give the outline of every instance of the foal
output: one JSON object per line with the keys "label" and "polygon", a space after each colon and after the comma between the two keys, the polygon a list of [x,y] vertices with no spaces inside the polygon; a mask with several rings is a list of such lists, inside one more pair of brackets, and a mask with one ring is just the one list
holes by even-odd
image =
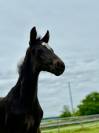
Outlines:
{"label": "foal", "polygon": [[38,133],[41,120],[43,116],[43,112],[39,103],[37,94],[38,88],[38,77],[40,72],[42,71],[46,71],[54,74],[57,76],[61,75],[64,72],[65,66],[64,64],[59,57],[55,55],[54,51],[50,47],[48,44],[49,38],[49,31],[47,31],[47,32],[43,38],[37,38],[37,34],[36,29],[34,26],[31,30],[30,35],[29,48],[27,49],[25,57],[23,62],[19,69],[19,78],[16,84],[7,95],[6,97],[2,98],[0,98],[0,133]]}

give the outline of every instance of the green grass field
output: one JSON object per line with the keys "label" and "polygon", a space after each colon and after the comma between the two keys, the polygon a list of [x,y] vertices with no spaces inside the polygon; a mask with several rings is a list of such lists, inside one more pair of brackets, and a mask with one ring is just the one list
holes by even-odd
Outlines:
{"label": "green grass field", "polygon": [[78,125],[72,126],[62,127],[54,129],[49,129],[45,130],[47,129],[43,130],[42,129],[42,133],[99,133],[99,122],[93,122],[95,123],[90,123]]}

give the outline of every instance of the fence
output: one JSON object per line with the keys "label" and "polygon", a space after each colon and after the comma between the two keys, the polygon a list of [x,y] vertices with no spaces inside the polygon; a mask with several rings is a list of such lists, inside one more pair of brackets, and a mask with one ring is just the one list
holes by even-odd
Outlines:
{"label": "fence", "polygon": [[96,115],[82,116],[71,117],[61,118],[58,117],[48,118],[43,119],[41,123],[41,128],[42,130],[47,129],[51,129],[56,128],[60,129],[58,128],[71,125],[78,125],[76,124],[83,126],[84,123],[90,123],[99,121],[99,114]]}

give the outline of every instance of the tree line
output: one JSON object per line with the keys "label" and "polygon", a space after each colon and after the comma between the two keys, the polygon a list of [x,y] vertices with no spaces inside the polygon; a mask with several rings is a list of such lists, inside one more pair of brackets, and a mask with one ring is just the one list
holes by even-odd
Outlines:
{"label": "tree line", "polygon": [[64,117],[77,116],[90,115],[99,114],[99,92],[92,92],[86,96],[80,103],[77,107],[75,111],[74,109],[74,112],[71,112],[68,106],[65,105],[63,108],[63,110],[61,114],[60,113],[60,117]]}

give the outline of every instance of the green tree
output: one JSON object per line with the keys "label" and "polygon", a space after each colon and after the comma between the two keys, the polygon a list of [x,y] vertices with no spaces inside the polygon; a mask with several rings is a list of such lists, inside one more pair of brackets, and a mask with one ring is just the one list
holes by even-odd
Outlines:
{"label": "green tree", "polygon": [[69,106],[64,105],[63,110],[60,116],[61,117],[70,117],[71,115],[71,113],[68,107]]}
{"label": "green tree", "polygon": [[82,100],[80,105],[78,105],[78,111],[76,113],[80,115],[86,115],[99,114],[99,93],[97,92],[93,92],[91,93],[85,97],[86,98]]}

